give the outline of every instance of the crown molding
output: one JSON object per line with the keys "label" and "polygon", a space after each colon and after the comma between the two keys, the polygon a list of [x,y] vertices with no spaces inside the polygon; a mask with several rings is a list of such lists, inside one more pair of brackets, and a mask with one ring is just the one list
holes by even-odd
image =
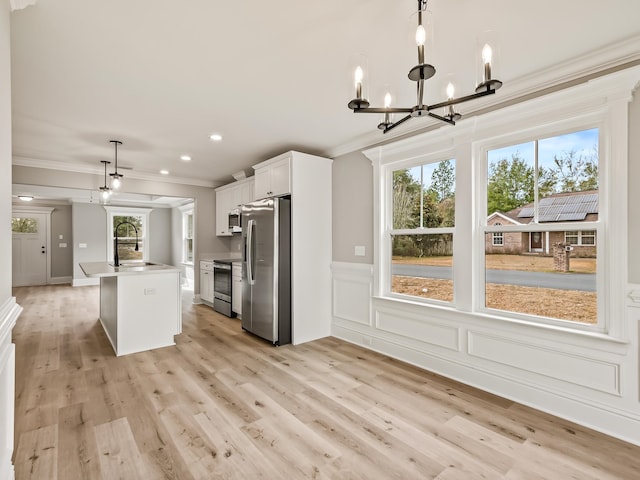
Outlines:
{"label": "crown molding", "polygon": [[[88,165],[37,159],[19,156],[13,156],[12,165],[19,166],[55,170],[68,172],[100,175],[104,174],[103,168]],[[197,179],[184,177],[168,176],[157,174],[138,172],[131,170],[127,170],[125,176],[125,182],[127,178],[148,181],[196,186],[214,188],[220,185],[220,183],[204,179]]]}
{"label": "crown molding", "polygon": [[10,0],[11,11],[14,11],[23,9],[29,6],[34,5],[36,4],[37,0]]}
{"label": "crown molding", "polygon": [[[557,64],[533,74],[507,81],[497,94],[477,100],[473,105],[476,109],[463,113],[465,119],[571,87],[608,74],[640,65],[640,34],[620,42],[606,46],[579,57]],[[328,151],[326,155],[332,158],[357,151],[383,145],[396,140],[439,129],[448,129],[453,128],[436,121],[425,121],[415,122],[412,127],[404,127],[383,135],[377,130],[366,133],[349,142]]]}

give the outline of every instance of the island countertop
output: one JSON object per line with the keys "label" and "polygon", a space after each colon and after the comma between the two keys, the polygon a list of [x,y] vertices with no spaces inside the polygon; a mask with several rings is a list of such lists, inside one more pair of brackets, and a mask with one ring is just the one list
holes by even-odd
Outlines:
{"label": "island countertop", "polygon": [[105,262],[87,262],[78,264],[87,277],[102,277],[158,273],[179,272],[180,268],[173,266],[164,264],[154,263],[137,264],[133,262],[123,262],[121,266],[116,267],[109,263]]}

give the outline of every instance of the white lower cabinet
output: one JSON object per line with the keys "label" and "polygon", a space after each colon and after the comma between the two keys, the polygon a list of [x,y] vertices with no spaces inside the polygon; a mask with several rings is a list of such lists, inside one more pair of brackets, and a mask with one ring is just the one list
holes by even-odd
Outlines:
{"label": "white lower cabinet", "polygon": [[239,262],[232,262],[232,311],[236,313],[238,317],[241,317],[242,299],[242,264]]}
{"label": "white lower cabinet", "polygon": [[209,261],[200,261],[200,299],[212,305],[214,301],[214,279],[213,262]]}

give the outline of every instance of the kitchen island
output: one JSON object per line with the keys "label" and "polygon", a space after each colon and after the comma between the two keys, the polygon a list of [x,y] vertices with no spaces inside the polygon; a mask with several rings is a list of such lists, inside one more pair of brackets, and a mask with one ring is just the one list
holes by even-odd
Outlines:
{"label": "kitchen island", "polygon": [[182,321],[180,287],[180,268],[162,264],[127,264],[116,267],[106,262],[80,263],[81,269],[87,277],[100,277],[100,321],[117,356],[129,354],[168,346],[175,345],[174,336],[182,332]]}

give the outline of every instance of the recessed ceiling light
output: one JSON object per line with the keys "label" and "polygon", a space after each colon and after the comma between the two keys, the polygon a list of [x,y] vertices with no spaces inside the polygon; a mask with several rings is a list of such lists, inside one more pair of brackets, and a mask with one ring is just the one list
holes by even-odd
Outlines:
{"label": "recessed ceiling light", "polygon": [[211,134],[209,138],[214,141],[220,141],[222,140],[222,136],[220,134],[214,133],[215,134]]}
{"label": "recessed ceiling light", "polygon": [[26,202],[32,201],[34,198],[33,196],[29,195],[18,195],[18,199],[19,199]]}
{"label": "recessed ceiling light", "polygon": [[162,169],[164,170],[160,170],[160,174],[164,175],[168,175],[170,172],[168,170]]}
{"label": "recessed ceiling light", "polygon": [[180,158],[182,161],[190,161],[192,160],[191,156],[187,155],[181,155]]}

